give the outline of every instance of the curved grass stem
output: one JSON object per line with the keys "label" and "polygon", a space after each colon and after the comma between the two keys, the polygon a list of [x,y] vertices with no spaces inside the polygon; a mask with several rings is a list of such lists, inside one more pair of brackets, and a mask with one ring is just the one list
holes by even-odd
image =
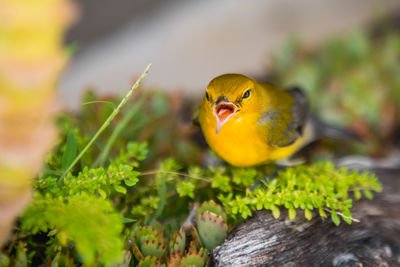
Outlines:
{"label": "curved grass stem", "polygon": [[121,101],[117,107],[112,112],[107,119],[95,134],[84,148],[78,155],[70,165],[64,172],[61,177],[61,180],[65,179],[64,178],[72,169],[94,142],[104,130],[108,127],[112,120],[113,120],[123,107],[131,96],[133,92],[137,89],[149,70],[151,66],[151,64],[149,64],[134,84],[129,91]]}

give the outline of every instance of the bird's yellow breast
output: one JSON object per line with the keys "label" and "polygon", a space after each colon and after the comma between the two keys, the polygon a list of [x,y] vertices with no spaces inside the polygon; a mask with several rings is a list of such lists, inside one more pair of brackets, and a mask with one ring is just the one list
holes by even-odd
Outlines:
{"label": "bird's yellow breast", "polygon": [[259,116],[255,114],[237,114],[223,126],[218,135],[216,132],[216,117],[210,112],[203,112],[199,118],[201,127],[207,142],[213,151],[224,160],[230,164],[236,166],[246,167],[258,165],[275,160],[285,158],[294,153],[300,147],[303,142],[301,138],[291,145],[286,147],[273,147],[267,144],[262,132],[264,129],[258,124]]}

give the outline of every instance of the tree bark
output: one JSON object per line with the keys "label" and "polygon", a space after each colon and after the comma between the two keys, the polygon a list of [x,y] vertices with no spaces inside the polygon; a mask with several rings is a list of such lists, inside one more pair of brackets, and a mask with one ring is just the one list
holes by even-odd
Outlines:
{"label": "tree bark", "polygon": [[349,225],[343,221],[337,228],[330,219],[322,220],[316,213],[311,221],[305,219],[301,210],[297,210],[297,215],[295,221],[290,221],[286,211],[282,211],[280,218],[276,220],[269,211],[258,211],[248,220],[234,229],[222,245],[214,249],[211,255],[210,266],[342,266],[400,266],[400,169],[380,169],[375,171],[383,186],[383,191],[374,195],[374,199],[355,201],[352,210],[353,217],[360,220]]}

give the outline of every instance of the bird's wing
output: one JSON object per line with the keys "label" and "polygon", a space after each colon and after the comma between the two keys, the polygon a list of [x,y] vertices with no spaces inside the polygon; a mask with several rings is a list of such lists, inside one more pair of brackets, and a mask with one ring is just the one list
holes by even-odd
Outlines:
{"label": "bird's wing", "polygon": [[[281,94],[278,96],[280,104],[270,108],[268,112],[261,117],[267,130],[267,141],[271,146],[278,147],[284,147],[292,144],[301,136],[309,114],[309,108],[307,96],[302,90],[297,87],[284,91],[290,95],[284,94],[286,95]],[[288,102],[288,98],[294,100],[289,104],[285,104]],[[282,102],[286,103],[282,104]]]}
{"label": "bird's wing", "polygon": [[302,135],[303,131],[303,127],[304,127],[309,116],[309,104],[307,96],[304,91],[297,87],[294,87],[286,91],[295,99],[293,100],[295,100],[291,108],[291,112],[293,117],[293,124],[295,131]]}

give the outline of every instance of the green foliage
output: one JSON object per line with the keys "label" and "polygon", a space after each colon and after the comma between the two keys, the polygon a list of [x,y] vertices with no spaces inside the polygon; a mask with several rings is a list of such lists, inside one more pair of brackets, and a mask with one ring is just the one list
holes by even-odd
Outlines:
{"label": "green foliage", "polygon": [[156,266],[157,260],[158,259],[154,256],[148,256],[146,257],[138,263],[138,267],[149,267]]}
{"label": "green foliage", "polygon": [[140,227],[135,233],[133,246],[136,246],[134,250],[134,254],[138,260],[140,260],[147,256],[152,256],[160,258],[166,253],[166,248],[164,236],[164,233],[161,231],[148,226],[144,227]]}
{"label": "green foliage", "polygon": [[48,195],[43,196],[36,193],[33,203],[26,211],[21,219],[21,227],[22,231],[29,232],[33,234],[40,232],[48,232],[50,236],[55,236],[61,245],[66,246],[71,239],[76,246],[76,249],[82,257],[85,262],[93,263],[97,256],[101,255],[100,261],[104,263],[116,263],[120,261],[122,256],[123,243],[120,237],[122,229],[122,224],[120,215],[114,210],[110,202],[100,198],[85,194],[70,196],[67,202],[62,197],[55,197]]}
{"label": "green foliage", "polygon": [[65,171],[70,165],[72,163],[76,156],[77,148],[77,142],[75,136],[75,135],[72,130],[68,133],[68,134],[64,152],[62,158],[61,168]]}
{"label": "green foliage", "polygon": [[57,253],[57,254],[54,258],[51,263],[51,267],[71,267],[75,266],[73,259],[67,255],[61,253]]}
{"label": "green foliage", "polygon": [[217,172],[213,178],[212,182],[211,187],[222,191],[224,192],[228,192],[232,190],[231,186],[230,185],[230,179],[229,177],[218,172]]}
{"label": "green foliage", "polygon": [[[143,266],[156,262],[172,261],[179,266],[188,262],[200,266],[206,261],[205,253],[202,247],[211,250],[226,238],[228,230],[228,222],[235,225],[251,215],[253,211],[263,209],[270,210],[275,218],[280,218],[280,209],[285,208],[289,210],[289,217],[292,221],[302,209],[306,218],[310,219],[315,215],[314,210],[322,217],[327,217],[326,212],[330,212],[332,221],[339,226],[340,218],[351,224],[352,194],[357,200],[363,195],[371,198],[373,191],[380,191],[380,186],[375,176],[367,173],[359,173],[342,168],[338,169],[330,162],[322,162],[290,168],[280,172],[272,179],[267,180],[253,190],[248,190],[248,185],[266,176],[270,166],[258,168],[211,167],[207,169],[192,166],[186,169],[170,158],[162,162],[158,170],[147,172],[136,171],[149,148],[146,144],[129,143],[115,159],[111,159],[108,167],[92,168],[85,167],[75,175],[70,173],[63,179],[50,175],[40,177],[34,184],[37,191],[32,204],[27,210],[20,220],[21,230],[24,234],[32,236],[46,232],[52,248],[47,250],[47,257],[57,263],[56,254],[60,252],[66,253],[71,243],[80,257],[72,259],[74,262],[101,263],[105,265],[121,261],[123,256],[123,240],[133,238],[132,251],[136,263]],[[195,216],[197,228],[191,225],[190,236],[194,239],[188,239],[186,233],[176,229],[188,216],[187,209],[192,201],[203,201],[217,198],[225,209],[212,201],[205,202],[198,209]],[[134,223],[133,228],[126,228],[125,237],[121,236],[125,223]],[[159,222],[169,222],[162,226],[144,227],[140,225],[154,224]],[[166,240],[163,235],[171,236]]]}
{"label": "green foliage", "polygon": [[202,245],[208,250],[211,251],[215,247],[220,244],[224,241],[228,233],[227,216],[225,212],[220,205],[211,200],[212,201],[205,202],[200,206],[196,213],[197,231],[198,235]]}
{"label": "green foliage", "polygon": [[220,194],[219,198],[225,209],[228,215],[235,219],[239,217],[246,218],[251,215],[252,211],[264,209],[271,210],[274,217],[279,219],[280,213],[279,207],[283,207],[289,210],[289,217],[292,221],[296,216],[296,209],[300,209],[304,211],[304,216],[310,220],[313,215],[313,209],[323,218],[327,217],[325,211],[329,211],[332,215],[332,221],[337,225],[341,222],[337,214],[340,214],[345,222],[350,223],[352,218],[350,210],[352,206],[352,200],[348,194],[354,195],[357,200],[361,197],[360,190],[368,198],[372,196],[371,191],[381,192],[381,187],[375,175],[365,172],[361,173],[343,168],[337,168],[330,162],[318,162],[308,166],[300,166],[288,168],[284,171],[279,172],[273,179],[269,179],[253,190],[248,190],[244,193],[240,194],[236,193]]}
{"label": "green foliage", "polygon": [[211,212],[219,216],[226,222],[227,221],[227,217],[226,214],[221,206],[217,204],[212,200],[205,202],[201,205],[197,211],[197,216],[207,211]]}
{"label": "green foliage", "polygon": [[35,182],[35,187],[42,192],[46,192],[58,196],[63,196],[65,197],[83,193],[84,192],[90,194],[96,193],[105,198],[115,191],[124,194],[126,193],[126,188],[122,186],[122,182],[128,186],[133,186],[139,181],[138,176],[139,172],[133,169],[139,165],[139,160],[143,160],[148,150],[146,144],[127,143],[127,151],[121,149],[121,154],[113,160],[106,169],[102,167],[98,168],[90,168],[85,166],[81,172],[76,176],[70,173],[61,181],[64,186],[60,187],[59,177],[51,176],[41,176]]}
{"label": "green foliage", "polygon": [[[124,222],[133,222],[128,218],[123,218],[115,209],[111,201],[119,198],[127,193],[127,187],[132,187],[139,181],[138,176],[139,172],[133,169],[139,166],[139,161],[144,160],[148,150],[147,144],[128,143],[126,150],[121,148],[120,155],[111,161],[108,167],[93,168],[85,167],[76,175],[70,173],[63,179],[54,175],[41,176],[35,181],[34,185],[37,191],[31,205],[21,218],[21,230],[33,235],[46,232],[50,238],[56,238],[58,246],[66,247],[72,242],[84,262],[91,263],[97,261],[107,264],[116,263],[121,260],[124,245],[121,236]],[[60,249],[55,247],[55,251]]]}
{"label": "green foliage", "polygon": [[177,192],[181,198],[182,197],[187,196],[193,199],[194,197],[194,193],[195,185],[190,181],[178,181],[177,184],[176,188]]}
{"label": "green foliage", "polygon": [[223,242],[227,236],[227,232],[228,228],[226,223],[221,216],[218,215],[209,211],[206,211],[199,213],[197,217],[198,231],[201,241],[204,247],[211,251],[215,247]]}
{"label": "green foliage", "polygon": [[181,262],[181,266],[188,266],[203,267],[205,264],[207,255],[205,250],[201,248],[199,252],[193,252],[187,253],[189,254],[182,258]]}
{"label": "green foliage", "polygon": [[182,228],[175,232],[171,235],[170,242],[170,254],[172,254],[175,252],[179,252],[184,251],[184,250],[186,246],[186,234],[183,230]]}
{"label": "green foliage", "polygon": [[274,56],[271,75],[277,84],[288,86],[298,85],[309,94],[313,111],[326,121],[341,125],[350,125],[364,137],[369,139],[369,146],[365,146],[360,150],[371,152],[378,151],[382,152],[389,150],[382,146],[382,141],[390,139],[392,133],[400,122],[400,75],[400,65],[398,59],[400,55],[400,36],[399,32],[386,25],[381,25],[380,34],[370,33],[365,30],[357,30],[349,33],[342,38],[329,41],[317,50],[309,51],[301,42],[292,40],[282,47]]}

